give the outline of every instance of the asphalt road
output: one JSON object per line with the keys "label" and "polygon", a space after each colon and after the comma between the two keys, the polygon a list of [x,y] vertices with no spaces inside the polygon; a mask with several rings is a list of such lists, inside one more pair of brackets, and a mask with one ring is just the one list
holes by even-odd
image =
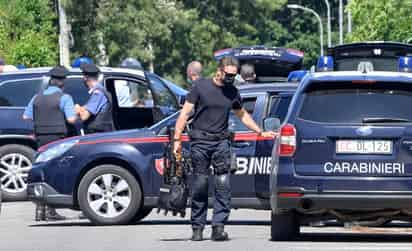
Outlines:
{"label": "asphalt road", "polygon": [[302,236],[298,241],[290,242],[270,242],[269,237],[269,212],[265,211],[245,210],[233,210],[230,223],[227,228],[231,238],[230,242],[218,243],[210,241],[210,227],[206,228],[205,235],[209,240],[194,243],[188,240],[191,233],[188,219],[159,215],[154,212],[142,222],[125,226],[93,226],[86,220],[77,220],[78,212],[67,210],[59,210],[63,214],[74,218],[59,223],[37,222],[33,221],[34,206],[28,202],[19,203],[4,203],[2,212],[0,216],[0,250],[60,251],[87,250],[93,251],[154,250],[182,251],[187,250],[226,250],[260,250],[282,251],[287,250],[370,250],[412,250],[412,226],[404,223],[393,224],[386,228],[351,228],[329,227],[316,228],[310,227],[302,227]]}

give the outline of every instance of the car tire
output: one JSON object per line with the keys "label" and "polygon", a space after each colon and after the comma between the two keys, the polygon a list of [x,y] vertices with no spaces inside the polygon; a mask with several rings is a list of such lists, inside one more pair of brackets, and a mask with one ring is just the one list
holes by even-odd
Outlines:
{"label": "car tire", "polygon": [[141,207],[142,199],[142,194],[140,186],[135,177],[127,169],[114,165],[100,165],[87,172],[81,180],[78,189],[78,203],[85,216],[95,224],[100,225],[113,225],[126,224],[132,221]]}
{"label": "car tire", "polygon": [[138,222],[142,220],[150,214],[152,210],[152,208],[144,207],[142,207],[137,213],[133,220],[134,222]]}
{"label": "car tire", "polygon": [[294,212],[283,212],[285,213],[276,214],[272,213],[271,222],[271,240],[274,241],[289,241],[293,240],[298,237],[299,233],[300,229],[299,231],[300,226],[296,215]]}
{"label": "car tire", "polygon": [[30,170],[34,161],[35,151],[31,148],[25,145],[9,144],[0,147],[0,182],[1,188],[3,192],[3,201],[21,201],[27,199],[27,178]]}

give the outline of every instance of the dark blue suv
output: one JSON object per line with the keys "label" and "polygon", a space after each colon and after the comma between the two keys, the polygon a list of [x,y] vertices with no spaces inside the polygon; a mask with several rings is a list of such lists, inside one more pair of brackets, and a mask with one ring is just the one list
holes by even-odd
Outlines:
{"label": "dark blue suv", "polygon": [[280,135],[275,144],[273,152],[271,179],[271,196],[272,218],[271,236],[273,240],[289,240],[299,236],[299,225],[324,219],[335,219],[342,223],[357,224],[381,225],[395,219],[411,220],[412,202],[412,73],[384,72],[328,72],[308,74],[302,81],[290,105],[289,112],[280,130]]}
{"label": "dark blue suv", "polygon": [[[47,81],[44,77],[51,68],[33,68],[0,74],[0,183],[5,200],[20,200],[26,198],[27,176],[32,164],[34,153],[37,148],[35,139],[33,135],[33,126],[31,122],[22,120],[22,115],[25,107],[33,96],[42,89]],[[117,130],[148,127],[174,113],[180,108],[179,99],[183,99],[186,91],[170,82],[163,79],[155,74],[138,70],[119,68],[100,67],[104,76],[102,80],[107,90],[113,95],[113,118]],[[65,82],[65,92],[71,94],[75,102],[82,105],[87,101],[89,93],[83,83],[83,78],[79,69],[73,68]]]}

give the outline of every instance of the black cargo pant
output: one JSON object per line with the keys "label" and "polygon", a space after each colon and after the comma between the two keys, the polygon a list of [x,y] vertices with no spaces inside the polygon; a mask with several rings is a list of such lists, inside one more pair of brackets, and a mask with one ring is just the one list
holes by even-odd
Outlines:
{"label": "black cargo pant", "polygon": [[229,217],[231,205],[230,169],[230,160],[231,156],[230,141],[226,139],[224,140],[215,141],[201,140],[191,140],[191,155],[193,168],[192,193],[191,218],[192,228],[199,228],[203,229],[207,221],[208,197],[208,180],[210,172],[210,166],[213,165],[214,181],[214,194],[212,226],[224,225],[227,221]]}

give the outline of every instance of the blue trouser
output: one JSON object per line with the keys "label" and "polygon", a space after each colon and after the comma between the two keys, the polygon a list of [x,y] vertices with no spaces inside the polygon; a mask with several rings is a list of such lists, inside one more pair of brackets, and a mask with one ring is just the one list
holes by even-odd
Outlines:
{"label": "blue trouser", "polygon": [[223,225],[228,221],[231,206],[230,167],[230,163],[231,153],[229,140],[212,141],[200,140],[195,140],[191,142],[191,155],[193,168],[192,193],[191,216],[192,228],[201,228],[203,229],[207,222],[208,196],[208,180],[210,173],[210,167],[212,164],[214,171],[214,194],[212,226]]}

